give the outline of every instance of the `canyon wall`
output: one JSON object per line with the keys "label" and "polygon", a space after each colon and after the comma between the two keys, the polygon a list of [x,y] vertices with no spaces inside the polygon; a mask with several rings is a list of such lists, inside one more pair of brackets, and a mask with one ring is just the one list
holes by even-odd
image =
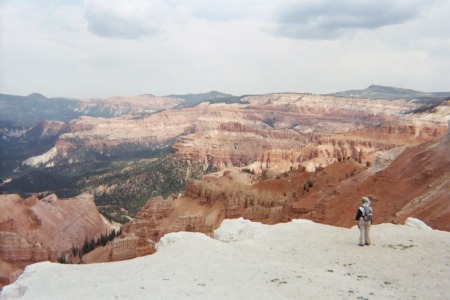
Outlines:
{"label": "canyon wall", "polygon": [[[53,150],[45,156],[49,165],[87,161],[93,155],[108,157],[126,149],[137,152],[172,145],[173,152],[181,159],[200,161],[224,167],[231,166],[244,166],[259,162],[259,172],[269,163],[282,169],[296,167],[303,162],[314,158],[318,160],[317,164],[325,165],[347,156],[353,157],[363,155],[368,156],[377,151],[389,149],[396,146],[416,144],[437,138],[447,130],[447,118],[445,112],[433,112],[433,119],[428,112],[414,113],[421,105],[403,100],[392,101],[345,98],[304,94],[271,94],[267,95],[243,97],[240,104],[213,104],[203,103],[194,107],[175,110],[171,109],[147,116],[136,117],[130,115],[109,119],[82,117],[68,123],[68,132],[60,136]],[[291,162],[288,164],[279,154],[287,156]]]}
{"label": "canyon wall", "polygon": [[[182,195],[150,199],[133,221],[125,225],[122,235],[108,245],[98,261],[122,260],[153,253],[157,242],[165,233],[177,231],[195,231],[211,234],[223,219],[241,217],[270,224],[288,221],[295,218],[306,218],[317,222],[348,227],[354,224],[353,217],[363,195],[371,196],[376,213],[375,222],[401,222],[408,216],[418,217],[434,228],[448,230],[449,213],[446,205],[450,176],[448,125],[450,117],[449,100],[433,108],[420,110],[420,104],[401,100],[393,101],[359,99],[305,94],[272,94],[244,97],[239,104],[213,104],[203,103],[192,108],[170,109],[155,114],[129,115],[110,119],[82,117],[68,123],[66,132],[60,135],[51,151],[27,161],[30,166],[56,166],[60,164],[88,161],[97,155],[105,158],[121,152],[170,147],[177,158],[220,166],[220,172],[206,176],[201,180],[186,180],[186,188]],[[108,230],[95,207],[92,196],[82,195],[75,201],[61,201],[54,194],[41,199],[36,196],[24,200],[17,196],[11,195],[1,201],[0,236],[5,243],[0,252],[2,267],[8,271],[2,282],[9,281],[23,265],[44,259],[54,259],[74,244],[81,245],[85,239],[100,235]],[[14,252],[19,254],[16,258],[11,257]]]}
{"label": "canyon wall", "polygon": [[64,254],[70,254],[73,245],[81,247],[84,241],[107,233],[112,230],[112,225],[104,221],[97,209],[91,195],[84,194],[72,199],[60,200],[53,194],[43,198],[36,195],[23,200],[19,195],[0,195],[0,259],[1,263],[0,276],[7,283],[13,281],[25,266],[40,261],[56,261],[58,257]]}
{"label": "canyon wall", "polygon": [[450,133],[432,141],[413,146],[392,148],[374,155],[374,163],[368,166],[352,158],[335,162],[325,167],[310,172],[304,167],[270,175],[265,172],[257,174],[248,169],[231,168],[223,172],[205,176],[202,180],[187,180],[185,193],[177,197],[151,199],[134,220],[125,228],[122,239],[136,237],[140,243],[138,247],[128,249],[128,254],[149,254],[154,252],[155,245],[165,233],[177,231],[195,231],[211,234],[225,218],[244,218],[269,224],[288,221],[298,218],[303,218],[330,225],[348,227],[355,226],[354,218],[362,197],[367,195],[371,198],[375,213],[374,223],[402,223],[409,217],[417,217],[435,229],[449,231],[450,209],[447,204],[450,186],[450,157],[447,152],[450,147]]}

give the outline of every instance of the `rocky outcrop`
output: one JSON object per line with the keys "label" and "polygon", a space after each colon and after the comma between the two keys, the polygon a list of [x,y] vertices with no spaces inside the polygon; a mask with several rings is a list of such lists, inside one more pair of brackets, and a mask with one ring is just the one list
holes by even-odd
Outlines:
{"label": "rocky outcrop", "polygon": [[[208,182],[189,180],[186,185],[185,195],[188,196],[198,198],[201,203],[212,205],[217,201],[223,202],[225,207],[225,218],[234,218],[245,215],[249,220],[259,220],[266,219],[270,217],[277,217],[279,213],[278,209],[290,199],[289,191],[281,193],[269,190],[262,192],[248,184],[242,184],[239,178],[250,177],[246,180],[251,182],[252,175],[244,173],[226,172],[223,178],[216,180],[212,180]],[[232,188],[223,189],[223,180],[229,180],[233,182]],[[255,182],[258,180],[255,178]]]}
{"label": "rocky outcrop", "polygon": [[[150,201],[142,208],[133,221],[125,225],[123,231],[124,236],[113,243],[110,254],[111,260],[117,260],[118,256],[120,260],[124,257],[127,258],[141,256],[153,253],[155,252],[155,243],[165,234],[171,230],[162,224],[172,213],[175,208],[174,204],[175,200],[172,196],[167,199],[159,197]],[[178,230],[179,231],[185,228]]]}
{"label": "rocky outcrop", "polygon": [[46,248],[40,243],[29,243],[26,239],[15,233],[11,232],[6,232],[0,231],[0,256],[2,260],[8,263],[14,263],[15,265],[23,268],[31,262],[35,262],[51,260],[56,260],[56,253],[50,249]]}
{"label": "rocky outcrop", "polygon": [[117,238],[112,241],[108,259],[110,261],[117,261],[130,259],[138,257],[137,252],[137,245],[138,239],[133,235],[129,235],[122,238]]}
{"label": "rocky outcrop", "polygon": [[61,200],[53,194],[41,199],[36,195],[24,200],[19,195],[0,195],[0,261],[2,261],[2,268],[0,268],[0,277],[6,278],[10,283],[14,278],[13,273],[16,274],[26,266],[36,262],[49,260],[55,262],[60,255],[70,254],[73,245],[81,247],[86,238],[91,239],[107,233],[112,229],[110,225],[106,223],[100,215],[93,200],[93,196],[84,194],[72,199]]}

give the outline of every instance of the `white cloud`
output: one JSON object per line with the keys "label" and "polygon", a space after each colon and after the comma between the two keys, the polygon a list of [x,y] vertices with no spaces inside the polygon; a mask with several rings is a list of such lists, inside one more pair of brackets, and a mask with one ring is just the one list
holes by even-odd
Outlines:
{"label": "white cloud", "polygon": [[88,30],[101,37],[112,38],[135,39],[146,37],[154,37],[164,32],[176,16],[171,8],[167,6],[161,1],[129,0],[125,1],[117,0],[86,0],[85,5],[86,11],[85,15],[88,22]]}
{"label": "white cloud", "polygon": [[436,1],[427,1],[423,0],[411,1],[369,0],[363,1],[341,0],[298,1],[282,7],[275,21],[277,23],[274,33],[278,35],[292,38],[305,39],[334,39],[342,36],[350,30],[363,29],[374,29],[386,26],[403,23],[413,19],[426,12],[429,7],[433,5]]}
{"label": "white cloud", "polygon": [[425,5],[423,0],[407,1],[395,1],[389,10],[380,10],[382,4],[388,5],[387,0],[381,0],[376,7],[373,0],[354,2],[339,0],[337,5],[327,0],[317,2],[285,0],[276,1],[159,0],[135,0],[125,1],[113,0],[59,1],[5,0],[0,3],[0,92],[24,95],[37,92],[50,96],[86,97],[93,96],[132,95],[147,93],[166,95],[217,90],[238,95],[284,91],[323,93],[366,87],[372,84],[383,84],[428,91],[447,90],[450,73],[450,37],[449,0],[431,1],[435,6]]}

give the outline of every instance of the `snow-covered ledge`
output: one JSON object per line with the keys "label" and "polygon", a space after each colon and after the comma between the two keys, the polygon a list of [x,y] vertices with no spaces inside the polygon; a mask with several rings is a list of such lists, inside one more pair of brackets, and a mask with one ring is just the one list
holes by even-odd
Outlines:
{"label": "snow-covered ledge", "polygon": [[38,167],[42,165],[45,165],[49,167],[51,166],[51,164],[47,164],[58,154],[58,151],[56,147],[53,147],[53,148],[43,154],[37,156],[31,157],[22,162],[22,165],[25,165],[33,167]]}

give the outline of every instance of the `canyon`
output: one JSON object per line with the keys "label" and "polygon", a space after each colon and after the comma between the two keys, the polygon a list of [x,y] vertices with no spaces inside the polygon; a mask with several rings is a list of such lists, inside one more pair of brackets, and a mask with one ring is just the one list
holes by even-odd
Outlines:
{"label": "canyon", "polygon": [[[201,232],[211,236],[225,219],[243,218],[267,224],[275,224],[301,218],[320,223],[349,228],[354,225],[354,217],[362,195],[371,197],[375,213],[374,223],[404,223],[408,217],[418,218],[434,229],[449,231],[450,210],[448,204],[450,188],[449,128],[450,114],[450,100],[435,101],[431,104],[409,99],[390,100],[355,98],[347,96],[278,93],[265,95],[243,96],[230,103],[203,102],[197,105],[175,108],[184,102],[175,97],[155,102],[158,107],[166,105],[161,111],[154,111],[155,107],[144,107],[132,113],[110,117],[81,116],[67,122],[49,121],[39,123],[40,129],[28,133],[28,140],[40,141],[43,136],[49,137],[46,151],[22,160],[16,172],[50,171],[56,168],[131,157],[137,152],[146,154],[168,150],[174,159],[184,162],[182,175],[184,184],[179,192],[164,197],[160,195],[149,197],[146,203],[123,227],[122,234],[102,247],[98,247],[83,257],[85,263],[125,260],[154,253],[156,245],[165,234],[180,231]],[[1,285],[11,283],[26,265],[43,260],[55,261],[61,254],[72,260],[71,246],[81,247],[86,238],[97,238],[117,227],[104,219],[95,206],[93,188],[83,190],[80,196],[63,200],[46,190],[26,198],[13,194],[0,195],[0,258],[2,262]],[[104,191],[117,189],[119,182],[93,187]],[[194,168],[202,177],[191,178]],[[85,101],[84,111],[89,109],[90,101]],[[132,186],[133,178],[126,178],[128,186]],[[122,99],[110,98],[121,103]],[[143,100],[137,97],[137,105]],[[16,133],[24,139],[24,133]]]}
{"label": "canyon", "polygon": [[[450,207],[448,206],[450,187],[450,159],[448,155],[450,144],[450,135],[448,134],[432,142],[380,152],[375,157],[374,163],[370,168],[352,159],[331,164],[314,172],[307,172],[305,168],[295,169],[282,173],[274,178],[265,178],[237,169],[227,170],[220,174],[207,175],[201,180],[187,180],[185,193],[177,196],[150,199],[133,221],[125,225],[122,235],[107,247],[95,250],[92,259],[96,261],[95,257],[112,261],[126,259],[154,253],[156,244],[166,233],[181,231],[201,232],[211,236],[223,220],[242,217],[249,220],[270,224],[290,221],[294,219],[307,219],[320,223],[349,228],[355,225],[354,219],[362,195],[370,196],[375,212],[374,224],[388,223],[403,224],[407,218],[412,216],[420,219],[433,228],[449,232]],[[133,240],[133,244],[128,250],[125,241]],[[108,252],[109,256],[99,253]]]}
{"label": "canyon", "polygon": [[[242,97],[240,104],[215,104],[203,103],[194,107],[176,110],[170,109],[144,117],[137,118],[130,115],[108,119],[88,117],[78,118],[68,123],[68,132],[61,134],[53,147],[47,152],[24,161],[23,164],[33,167],[47,166],[88,161],[94,157],[113,157],[120,154],[125,155],[132,151],[140,151],[171,146],[174,154],[181,159],[199,161],[223,167],[230,166],[246,166],[256,162],[259,172],[270,164],[279,171],[286,167],[297,166],[303,162],[315,159],[316,163],[324,166],[341,158],[362,156],[368,156],[374,152],[404,145],[418,144],[439,137],[447,131],[446,117],[448,105],[439,106],[431,120],[428,114],[412,113],[422,105],[402,100],[394,101],[347,98],[301,94],[271,94],[267,95]],[[289,164],[280,165],[289,156]]]}

